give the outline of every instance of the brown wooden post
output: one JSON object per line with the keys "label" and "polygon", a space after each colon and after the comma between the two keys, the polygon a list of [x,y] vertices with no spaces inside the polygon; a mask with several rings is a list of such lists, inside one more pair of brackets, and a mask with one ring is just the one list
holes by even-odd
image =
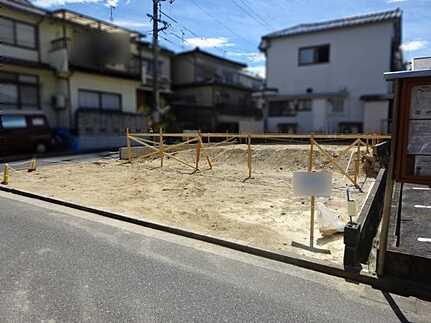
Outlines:
{"label": "brown wooden post", "polygon": [[355,186],[357,186],[359,174],[360,166],[360,141],[358,141],[357,145],[357,149],[355,163],[355,167],[354,182]]}
{"label": "brown wooden post", "polygon": [[132,158],[131,149],[131,144],[129,134],[129,128],[126,128],[127,145],[128,153],[128,160],[130,163]]}
{"label": "brown wooden post", "polygon": [[252,167],[251,144],[251,137],[249,133],[247,139],[248,149],[248,178],[251,178],[252,171]]}
{"label": "brown wooden post", "polygon": [[163,130],[164,129],[160,128],[159,133],[159,147],[161,162],[161,167],[163,167],[164,161],[164,152],[163,135]]}
{"label": "brown wooden post", "polygon": [[9,167],[8,163],[5,163],[3,167],[3,182],[2,180],[1,184],[6,185],[8,185],[9,175]]}
{"label": "brown wooden post", "polygon": [[204,148],[203,139],[201,138],[203,138],[200,130],[198,131],[199,141],[201,146],[201,150],[203,151],[207,161],[208,165],[210,169],[211,171],[212,169],[212,164],[208,155],[205,149]]}
{"label": "brown wooden post", "polygon": [[[313,248],[314,246],[314,227],[315,207],[315,196],[311,196],[310,201],[310,247]],[[314,137],[313,133],[310,137],[310,150],[309,155],[308,172],[312,172],[313,170],[313,162],[314,154],[313,156],[314,142]]]}
{"label": "brown wooden post", "polygon": [[196,144],[196,152],[195,167],[195,171],[198,171],[199,169],[200,154],[201,148],[200,134],[198,134],[198,136]]}

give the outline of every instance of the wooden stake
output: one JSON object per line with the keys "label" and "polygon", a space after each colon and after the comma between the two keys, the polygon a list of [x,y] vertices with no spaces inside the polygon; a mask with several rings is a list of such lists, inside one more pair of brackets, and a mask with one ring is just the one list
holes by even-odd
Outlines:
{"label": "wooden stake", "polygon": [[[315,211],[315,196],[311,196],[310,199],[310,238],[309,245],[307,245],[293,241],[292,240],[291,246],[300,248],[314,252],[326,254],[331,254],[330,250],[317,248],[314,247],[314,233]],[[310,137],[310,147],[308,167],[308,172],[312,172],[314,163],[314,154],[313,156],[314,145],[319,148],[319,145],[315,142],[313,134]]]}
{"label": "wooden stake", "polygon": [[248,148],[247,146],[248,152],[248,178],[251,178],[252,170],[252,158],[251,153],[252,155],[251,148],[251,138],[250,133],[247,138],[247,142]]}
{"label": "wooden stake", "polygon": [[128,153],[128,160],[130,163],[132,158],[131,153],[131,144],[129,134],[129,128],[126,128],[127,145]]}
{"label": "wooden stake", "polygon": [[201,148],[201,143],[199,139],[201,138],[197,138],[196,148],[196,152],[195,167],[195,171],[198,171],[199,169],[200,154]]}
{"label": "wooden stake", "polygon": [[163,137],[163,130],[164,129],[160,128],[159,145],[160,156],[161,162],[161,168],[163,167],[164,159],[164,154]]}
{"label": "wooden stake", "polygon": [[201,150],[203,151],[207,161],[210,169],[212,170],[212,164],[210,160],[209,155],[207,153],[206,149],[204,149],[204,146],[201,132],[199,130],[198,135],[199,141],[201,146]]}
{"label": "wooden stake", "polygon": [[354,183],[356,187],[357,186],[359,174],[360,162],[360,144],[358,141],[357,148],[355,164]]}
{"label": "wooden stake", "polygon": [[5,163],[3,167],[3,182],[2,180],[1,184],[6,185],[8,185],[9,175],[9,168],[8,163]]}
{"label": "wooden stake", "polygon": [[31,164],[28,170],[26,171],[31,172],[36,171],[37,167],[37,162],[35,158],[34,157],[31,161]]}

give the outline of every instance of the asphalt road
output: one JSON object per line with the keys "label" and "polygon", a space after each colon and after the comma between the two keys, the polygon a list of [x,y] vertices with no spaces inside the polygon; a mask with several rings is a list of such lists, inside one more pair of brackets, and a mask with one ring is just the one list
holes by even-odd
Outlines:
{"label": "asphalt road", "polygon": [[427,313],[420,308],[417,300],[394,297],[395,311],[381,293],[366,286],[347,283],[340,279],[219,247],[89,214],[23,198],[17,198],[5,193],[0,193],[0,322],[116,322],[130,321],[149,322],[268,322],[397,322],[401,319],[427,322]]}

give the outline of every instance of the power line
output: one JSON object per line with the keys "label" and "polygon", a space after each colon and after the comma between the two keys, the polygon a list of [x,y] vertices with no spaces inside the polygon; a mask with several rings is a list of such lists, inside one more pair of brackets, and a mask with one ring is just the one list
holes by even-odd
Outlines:
{"label": "power line", "polygon": [[274,28],[274,26],[260,15],[257,11],[253,9],[253,7],[249,4],[247,0],[238,0],[240,1],[257,17],[261,20],[268,26],[271,28]]}
{"label": "power line", "polygon": [[[208,38],[208,37],[203,36],[199,35],[195,32],[186,26],[182,23],[180,23],[178,18],[174,18],[173,16],[169,15],[168,15],[162,11],[161,10],[161,14],[169,19],[173,22],[177,24],[179,26],[173,25],[176,27],[178,27],[179,31],[182,35],[180,36],[172,32],[168,32],[171,34],[175,37],[179,39],[182,43],[181,47],[184,48],[184,43],[188,43],[190,46],[195,47],[195,45],[186,39],[184,38],[185,32],[183,31],[186,31],[195,37],[204,40]],[[224,57],[226,54],[226,50],[220,47],[213,47],[221,51]]]}
{"label": "power line", "polygon": [[197,2],[195,0],[191,0],[192,3],[208,16],[224,27],[225,29],[229,31],[233,34],[242,39],[246,42],[250,44],[254,47],[256,46],[256,44],[252,44],[252,42],[242,36],[234,31],[233,29],[226,25],[223,21],[219,19],[204,8]]}
{"label": "power line", "polygon": [[[248,11],[235,0],[232,0],[233,4],[236,6],[243,12],[248,16],[261,25],[265,27],[271,27],[268,23],[255,14],[254,13],[252,9],[245,3],[246,7],[247,5]],[[250,10],[251,12],[251,13],[249,12]]]}

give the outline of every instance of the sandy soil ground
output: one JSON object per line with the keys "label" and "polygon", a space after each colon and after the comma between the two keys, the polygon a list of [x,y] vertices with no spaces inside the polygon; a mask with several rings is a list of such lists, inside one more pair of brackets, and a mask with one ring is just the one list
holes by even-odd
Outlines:
{"label": "sandy soil ground", "polygon": [[[213,161],[213,169],[209,170],[203,157],[201,161],[201,171],[191,175],[191,169],[171,159],[165,159],[164,167],[160,169],[160,160],[136,160],[131,164],[116,160],[102,160],[95,162],[76,162],[38,168],[37,172],[29,173],[24,171],[14,173],[10,179],[10,186],[86,205],[122,213],[139,218],[143,218],[245,243],[277,251],[289,251],[308,256],[341,263],[344,249],[342,233],[323,238],[320,234],[317,214],[315,232],[316,242],[319,247],[331,250],[331,255],[319,254],[291,247],[291,241],[308,243],[309,233],[310,203],[308,198],[293,196],[291,182],[293,171],[306,170],[309,147],[305,145],[253,145],[253,171],[252,178],[244,182],[247,175],[246,145],[233,145],[207,149]],[[343,220],[347,224],[346,186],[349,182],[340,174],[333,172],[333,197],[317,199],[341,215]],[[367,180],[362,193],[352,189],[353,196],[360,208],[373,181]],[[194,150],[176,152],[176,156],[192,163],[194,156]],[[319,169],[323,160],[319,152],[315,152],[316,164],[315,169]],[[323,146],[334,154],[346,146]],[[341,159],[341,165],[347,165],[348,156]],[[213,158],[223,152],[217,160]]]}

